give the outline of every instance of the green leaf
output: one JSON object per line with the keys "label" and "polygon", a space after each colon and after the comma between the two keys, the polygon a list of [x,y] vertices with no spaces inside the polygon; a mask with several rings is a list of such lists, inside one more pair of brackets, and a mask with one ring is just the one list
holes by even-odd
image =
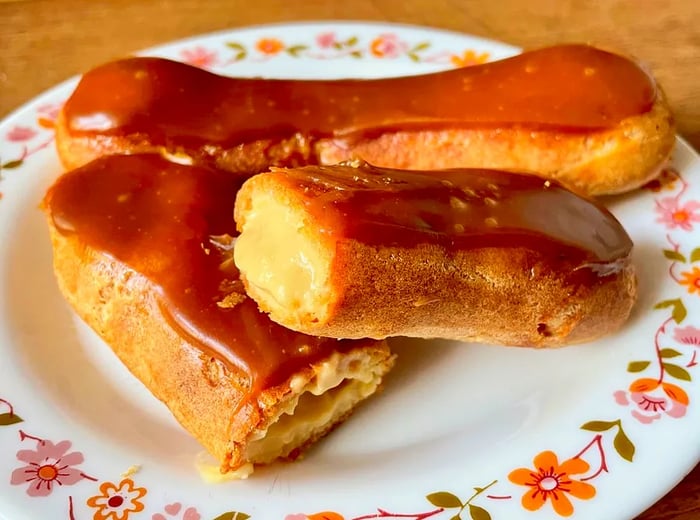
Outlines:
{"label": "green leaf", "polygon": [[437,492],[427,495],[426,498],[429,502],[438,507],[448,508],[463,507],[461,500],[456,496],[449,492],[441,491],[443,492]]}
{"label": "green leaf", "polygon": [[245,52],[245,48],[242,44],[235,42],[227,42],[226,45],[230,48],[236,50]]}
{"label": "green leaf", "polygon": [[246,520],[250,518],[249,514],[239,512],[232,511],[221,514],[212,520]]}
{"label": "green leaf", "polygon": [[351,37],[345,41],[345,45],[349,47],[351,47],[357,44],[358,42],[358,37],[356,36]]}
{"label": "green leaf", "polygon": [[485,509],[481,507],[475,505],[469,504],[469,511],[470,515],[473,520],[491,520],[491,516],[489,512]]}
{"label": "green leaf", "polygon": [[628,364],[627,371],[630,372],[634,373],[643,371],[645,369],[650,365],[650,361],[633,361]]}
{"label": "green leaf", "polygon": [[247,51],[243,50],[239,52],[233,57],[233,61],[240,61],[244,59],[247,55]]}
{"label": "green leaf", "polygon": [[23,160],[22,159],[18,159],[16,160],[8,161],[0,166],[0,169],[14,169],[19,167],[23,164]]}
{"label": "green leaf", "polygon": [[482,493],[484,490],[484,488],[480,487],[474,487],[475,492],[478,494]]}
{"label": "green leaf", "polygon": [[420,61],[420,57],[416,54],[412,52],[408,52],[407,54],[410,59],[415,62],[419,62]]}
{"label": "green leaf", "polygon": [[655,305],[653,309],[660,309],[664,308],[673,307],[672,316],[675,322],[679,324],[684,320],[687,315],[687,311],[681,299],[679,297],[678,299],[666,300],[660,302]]}
{"label": "green leaf", "polygon": [[661,309],[666,308],[671,306],[675,306],[678,301],[678,299],[674,299],[676,300],[664,300],[657,303],[653,308],[656,309]]}
{"label": "green leaf", "polygon": [[457,513],[448,520],[462,520],[461,517],[460,513]]}
{"label": "green leaf", "polygon": [[682,353],[674,349],[670,348],[665,348],[660,351],[660,357],[665,358],[670,358],[677,357],[682,355]]}
{"label": "green leaf", "polygon": [[676,306],[673,311],[672,316],[674,320],[678,325],[684,320],[687,315],[687,311],[685,307],[679,299],[679,305]]}
{"label": "green leaf", "polygon": [[667,363],[663,363],[663,367],[666,372],[671,376],[678,379],[686,381],[691,381],[691,377],[688,371],[678,365]]}
{"label": "green leaf", "polygon": [[635,446],[620,427],[617,433],[614,438],[613,444],[615,449],[621,457],[629,462],[633,462],[633,458],[635,453]]}
{"label": "green leaf", "polygon": [[690,261],[693,262],[700,261],[700,247],[693,249],[690,256]]}
{"label": "green leaf", "polygon": [[296,45],[286,49],[287,52],[294,57],[298,57],[299,53],[309,48],[305,45]]}
{"label": "green leaf", "polygon": [[418,52],[426,49],[430,47],[430,43],[428,42],[421,42],[412,48],[412,52]]}
{"label": "green leaf", "polygon": [[584,430],[596,432],[601,432],[606,431],[617,425],[619,423],[616,421],[591,421],[582,425],[580,428]]}
{"label": "green leaf", "polygon": [[362,52],[360,51],[353,51],[349,54],[354,58],[361,58],[362,56]]}
{"label": "green leaf", "polygon": [[668,259],[684,263],[687,261],[685,256],[680,253],[676,251],[665,249],[663,251],[664,256]]}
{"label": "green leaf", "polygon": [[6,426],[16,424],[24,421],[20,416],[8,412],[0,414],[0,426]]}
{"label": "green leaf", "polygon": [[337,50],[339,50],[343,48],[343,44],[339,42],[333,42],[332,47]]}

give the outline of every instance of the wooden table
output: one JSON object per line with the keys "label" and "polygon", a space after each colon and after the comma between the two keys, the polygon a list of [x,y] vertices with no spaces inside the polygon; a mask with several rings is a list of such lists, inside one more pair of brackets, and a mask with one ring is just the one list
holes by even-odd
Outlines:
{"label": "wooden table", "polygon": [[[585,41],[608,46],[640,57],[649,63],[665,90],[676,114],[679,133],[700,150],[700,0],[604,0],[600,3],[581,0],[344,0],[244,0],[159,0],[119,0],[100,2],[85,0],[31,0],[11,2],[0,0],[0,117],[54,84],[97,64],[145,47],[190,35],[251,24],[318,19],[341,19],[395,21],[451,29],[500,40],[524,47],[534,47],[566,41]],[[639,518],[645,520],[692,520],[700,518],[700,466],[687,477],[667,496]]]}

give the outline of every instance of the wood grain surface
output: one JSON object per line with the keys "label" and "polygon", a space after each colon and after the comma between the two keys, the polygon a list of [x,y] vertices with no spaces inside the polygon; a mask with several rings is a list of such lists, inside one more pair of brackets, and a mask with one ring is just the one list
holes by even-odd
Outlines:
{"label": "wood grain surface", "polygon": [[[596,2],[585,0],[314,0],[303,1],[287,0],[167,0],[149,1],[31,0],[8,2],[0,0],[0,118],[52,85],[101,63],[152,45],[206,32],[255,24],[304,20],[367,20],[400,22],[450,29],[499,40],[528,48],[569,41],[588,42],[605,46],[639,57],[649,64],[664,89],[675,112],[679,131],[695,148],[700,148],[700,0],[603,0]],[[645,520],[700,520],[700,466],[663,499],[638,518]]]}

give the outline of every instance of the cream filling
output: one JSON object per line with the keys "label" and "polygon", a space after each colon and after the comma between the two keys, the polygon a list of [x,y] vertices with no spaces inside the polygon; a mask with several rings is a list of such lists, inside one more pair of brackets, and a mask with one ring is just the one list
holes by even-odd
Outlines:
{"label": "cream filling", "polygon": [[367,397],[375,391],[376,383],[366,383],[356,380],[347,380],[338,387],[316,396],[312,391],[305,392],[289,402],[287,408],[275,423],[270,426],[266,432],[256,432],[256,436],[262,436],[249,444],[246,450],[247,459],[257,463],[269,463],[278,458],[288,456],[293,449],[303,445],[305,441],[332,424],[346,413],[359,401]]}
{"label": "cream filling", "polygon": [[294,376],[289,384],[293,395],[281,405],[267,428],[254,431],[249,435],[246,450],[246,458],[249,462],[234,471],[222,474],[216,461],[208,455],[199,458],[196,463],[198,469],[203,479],[210,483],[215,483],[246,478],[253,472],[254,464],[267,464],[279,458],[288,456],[294,450],[324,431],[351,410],[355,405],[375,392],[380,381],[379,374],[369,369],[356,358],[350,359],[345,358],[340,354],[336,353],[319,367],[316,374],[310,381],[300,376]]}
{"label": "cream filling", "polygon": [[274,316],[278,313],[283,316],[295,315],[299,320],[316,317],[319,292],[325,287],[328,276],[328,268],[322,260],[316,240],[309,236],[310,231],[305,226],[305,222],[283,204],[264,194],[256,194],[253,205],[247,214],[242,233],[237,239],[234,254],[234,262],[247,281],[251,294],[258,302],[262,299],[267,310]]}

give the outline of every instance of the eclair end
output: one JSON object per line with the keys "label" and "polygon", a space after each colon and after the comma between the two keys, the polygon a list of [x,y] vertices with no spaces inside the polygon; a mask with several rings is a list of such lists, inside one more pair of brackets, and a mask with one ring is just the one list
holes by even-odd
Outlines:
{"label": "eclair end", "polygon": [[[240,237],[235,260],[250,296],[277,322],[294,329],[332,337],[377,338],[400,335],[454,339],[504,338],[507,344],[563,343],[593,339],[595,331],[579,325],[592,322],[603,331],[607,304],[602,300],[618,291],[619,312],[608,320],[612,329],[623,322],[635,298],[634,272],[630,262],[632,241],[619,222],[603,206],[570,192],[555,181],[513,172],[468,169],[422,172],[379,168],[360,162],[347,165],[278,169],[255,176],[245,182],[237,197],[235,212]],[[484,304],[473,301],[481,294],[483,301],[498,299],[498,307],[534,307],[533,326],[514,323],[507,336],[499,336],[497,323],[482,332],[467,324]],[[280,235],[270,230],[281,224]]]}

